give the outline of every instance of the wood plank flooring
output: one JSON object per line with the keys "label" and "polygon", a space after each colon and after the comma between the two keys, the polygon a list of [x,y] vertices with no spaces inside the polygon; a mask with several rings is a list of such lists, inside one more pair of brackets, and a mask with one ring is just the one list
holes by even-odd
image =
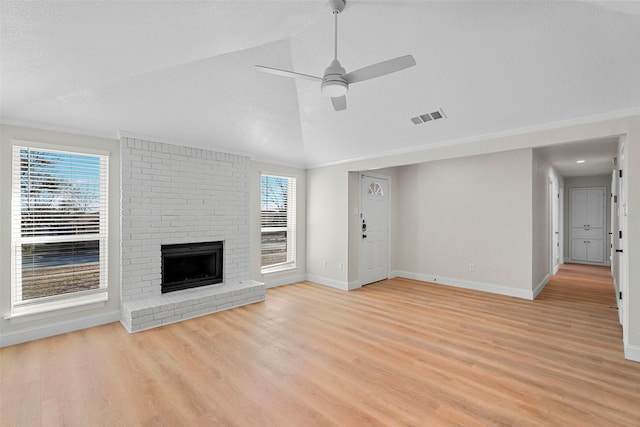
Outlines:
{"label": "wood plank flooring", "polygon": [[636,426],[640,425],[640,364],[624,360],[621,333],[608,268],[566,264],[534,302],[403,279],[387,280],[347,293],[307,282],[268,290],[267,301],[131,335],[117,323],[0,349],[0,426],[156,426],[388,426],[403,425],[454,426]]}

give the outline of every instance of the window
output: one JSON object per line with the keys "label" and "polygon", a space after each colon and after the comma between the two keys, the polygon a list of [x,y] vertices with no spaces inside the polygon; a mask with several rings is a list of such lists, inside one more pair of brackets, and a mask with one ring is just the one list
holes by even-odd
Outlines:
{"label": "window", "polygon": [[12,315],[16,315],[70,306],[74,302],[78,304],[106,300],[107,276],[107,226],[108,156],[41,149],[14,145],[12,161]]}
{"label": "window", "polygon": [[380,183],[376,182],[373,182],[369,185],[368,190],[368,194],[371,195],[376,196],[380,196],[380,197],[384,196],[384,192],[382,187]]}
{"label": "window", "polygon": [[295,266],[296,240],[296,179],[292,177],[286,177],[262,174],[261,179],[261,266],[263,271],[283,269]]}

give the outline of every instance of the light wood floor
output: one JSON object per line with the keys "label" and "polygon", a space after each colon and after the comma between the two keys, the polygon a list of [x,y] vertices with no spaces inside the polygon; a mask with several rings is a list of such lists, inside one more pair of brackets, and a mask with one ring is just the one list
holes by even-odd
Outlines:
{"label": "light wood floor", "polygon": [[621,335],[608,268],[565,265],[535,302],[401,279],[385,281],[348,293],[305,282],[268,290],[267,301],[129,336],[118,323],[1,349],[0,426],[56,425],[86,426],[167,425],[312,426],[443,425],[640,426],[640,364],[624,360]]}

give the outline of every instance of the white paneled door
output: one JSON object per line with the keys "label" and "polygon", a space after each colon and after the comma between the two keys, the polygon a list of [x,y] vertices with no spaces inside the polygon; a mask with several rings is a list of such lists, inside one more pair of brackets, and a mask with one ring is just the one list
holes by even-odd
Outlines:
{"label": "white paneled door", "polygon": [[360,281],[362,285],[382,280],[388,278],[389,248],[389,181],[383,178],[361,175],[361,204],[360,267]]}
{"label": "white paneled door", "polygon": [[594,187],[592,188],[574,188],[570,189],[570,224],[571,222],[570,254],[572,261],[592,263],[604,263],[605,233],[605,187]]}

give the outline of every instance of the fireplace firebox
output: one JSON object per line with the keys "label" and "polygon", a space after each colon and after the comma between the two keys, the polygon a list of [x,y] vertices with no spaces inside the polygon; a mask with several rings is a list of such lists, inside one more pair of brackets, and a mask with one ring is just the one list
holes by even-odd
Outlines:
{"label": "fireplace firebox", "polygon": [[161,245],[162,265],[162,277],[161,292],[163,293],[220,283],[223,279],[223,241],[213,242]]}

